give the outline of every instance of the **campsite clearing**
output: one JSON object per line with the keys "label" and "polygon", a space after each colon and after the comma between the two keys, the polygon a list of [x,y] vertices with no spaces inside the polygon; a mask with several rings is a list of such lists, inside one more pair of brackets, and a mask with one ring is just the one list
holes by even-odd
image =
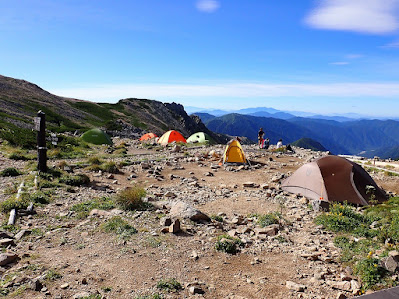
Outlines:
{"label": "campsite clearing", "polygon": [[[251,165],[219,166],[225,147],[219,145],[208,147],[183,148],[180,152],[173,152],[169,147],[152,150],[130,140],[114,140],[116,148],[125,144],[127,155],[108,154],[105,147],[96,147],[95,155],[108,162],[115,161],[121,172],[110,174],[87,166],[86,159],[52,160],[49,165],[67,164],[74,174],[83,173],[90,177],[90,185],[76,187],[59,184],[57,180],[42,180],[43,190],[51,199],[50,204],[35,205],[36,215],[18,217],[15,233],[25,230],[26,234],[7,250],[20,256],[18,263],[5,266],[2,287],[10,293],[18,292],[18,298],[32,298],[42,294],[51,297],[71,298],[80,294],[111,298],[140,298],[157,295],[167,298],[185,298],[201,296],[205,298],[296,298],[335,298],[341,291],[351,298],[352,291],[339,290],[331,285],[342,281],[341,273],[346,273],[346,267],[339,263],[340,249],[333,245],[334,234],[324,231],[312,221],[318,214],[310,209],[307,200],[281,192],[279,188],[281,181],[309,160],[318,157],[319,153],[298,149],[296,154],[271,153],[248,146],[242,146]],[[184,202],[213,218],[210,222],[197,222],[183,217],[183,211],[180,211],[181,232],[175,233],[165,232],[164,219],[171,211],[171,202]],[[155,208],[151,210],[126,211],[115,205],[114,198],[123,188],[141,185],[146,191],[146,197]],[[33,176],[26,173],[16,178],[0,177],[3,188],[0,198],[3,202],[14,195],[13,186],[24,180],[29,189],[33,187]],[[235,256],[215,249],[217,238],[224,235],[235,236],[244,242]],[[11,160],[3,150],[0,155],[0,169],[11,166],[24,171],[29,168],[29,161]],[[380,186],[399,185],[398,177],[385,177],[383,173],[377,172],[372,174]],[[271,227],[261,227],[257,219],[270,214],[279,216],[279,224]],[[169,292],[156,286],[172,279],[181,284],[183,288]],[[109,233],[103,229],[107,225],[123,224],[122,219],[128,224],[119,228],[119,233]],[[45,289],[35,290],[29,287],[37,276]],[[195,295],[190,292],[192,286],[203,291],[204,295]],[[288,282],[306,286],[303,291],[291,289],[294,285]],[[2,222],[7,221],[7,214],[1,214]]]}

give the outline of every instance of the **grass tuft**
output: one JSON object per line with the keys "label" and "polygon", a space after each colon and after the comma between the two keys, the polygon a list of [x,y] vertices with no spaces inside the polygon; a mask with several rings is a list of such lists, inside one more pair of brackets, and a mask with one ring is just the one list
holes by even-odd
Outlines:
{"label": "grass tuft", "polygon": [[129,239],[132,235],[137,233],[137,230],[126,221],[119,216],[114,216],[101,225],[101,227],[105,232],[110,233],[116,233],[120,238],[125,239]]}
{"label": "grass tuft", "polygon": [[115,201],[122,209],[127,210],[145,210],[151,207],[148,203],[143,202],[143,198],[145,197],[146,193],[145,189],[141,187],[136,185],[137,186],[130,187],[123,190],[118,193],[116,197]]}

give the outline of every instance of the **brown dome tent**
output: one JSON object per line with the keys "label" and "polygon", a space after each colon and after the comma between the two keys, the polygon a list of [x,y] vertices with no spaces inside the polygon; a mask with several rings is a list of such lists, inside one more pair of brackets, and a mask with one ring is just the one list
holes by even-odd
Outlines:
{"label": "brown dome tent", "polygon": [[367,205],[371,194],[366,194],[366,186],[373,186],[375,189],[374,193],[376,201],[381,202],[386,200],[386,194],[377,185],[367,172],[359,165],[344,158],[337,156],[326,156],[306,164],[301,167],[291,176],[282,183],[282,189],[289,192],[300,194],[311,199],[320,199],[326,201],[333,201],[342,202],[346,201],[353,204]]}

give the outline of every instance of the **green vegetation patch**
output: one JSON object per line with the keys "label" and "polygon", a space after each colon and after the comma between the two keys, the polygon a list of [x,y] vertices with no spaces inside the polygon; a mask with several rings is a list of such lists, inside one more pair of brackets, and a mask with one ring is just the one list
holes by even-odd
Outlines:
{"label": "green vegetation patch", "polygon": [[211,215],[210,218],[215,221],[219,222],[223,222],[223,217],[218,215]]}
{"label": "green vegetation patch", "polygon": [[237,238],[231,237],[230,235],[224,234],[219,236],[218,235],[217,241],[215,245],[215,249],[229,254],[235,254],[239,251],[239,247],[243,246],[243,244],[241,240]]}
{"label": "green vegetation patch", "polygon": [[105,197],[100,197],[102,198],[97,198],[92,200],[77,204],[76,204],[71,207],[71,211],[73,211],[77,213],[77,217],[81,219],[86,218],[89,214],[91,210],[95,209],[106,210],[110,210],[114,208],[115,208],[115,204],[113,200],[109,198]]}
{"label": "green vegetation patch", "polygon": [[42,191],[37,191],[30,194],[29,195],[29,201],[31,201],[35,203],[43,204],[47,204],[50,203],[51,199],[51,198],[47,192],[46,193]]}
{"label": "green vegetation patch", "polygon": [[101,229],[108,233],[116,233],[120,238],[125,239],[129,239],[132,235],[137,233],[137,230],[126,221],[119,216],[114,216],[101,225]]}
{"label": "green vegetation patch", "polygon": [[361,260],[356,264],[354,274],[359,275],[363,283],[363,288],[368,289],[373,286],[384,282],[384,278],[387,273],[385,269],[379,266],[379,259],[368,257]]}
{"label": "green vegetation patch", "polygon": [[131,187],[130,187],[123,190],[119,192],[116,196],[115,201],[118,206],[125,210],[146,210],[152,207],[151,206],[150,204],[143,201],[144,196],[145,197],[146,193],[145,189],[140,186],[136,185]]}
{"label": "green vegetation patch", "polygon": [[9,159],[15,160],[19,160],[23,161],[32,160],[36,159],[36,156],[32,154],[28,154],[21,151],[14,151],[9,155]]}
{"label": "green vegetation patch", "polygon": [[1,202],[0,203],[0,212],[4,213],[8,213],[9,212],[13,209],[26,209],[29,205],[30,201],[26,197],[22,197],[18,199],[14,198],[9,198]]}
{"label": "green vegetation patch", "polygon": [[157,288],[168,292],[177,292],[181,290],[182,290],[182,285],[174,278],[170,278],[172,279],[161,279],[157,284]]}
{"label": "green vegetation patch", "polygon": [[[335,246],[341,249],[340,261],[353,268],[354,272],[362,281],[364,290],[371,288],[377,289],[384,285],[384,287],[391,286],[394,284],[390,278],[387,271],[381,267],[380,257],[387,256],[390,250],[397,249],[399,244],[399,197],[394,197],[383,203],[365,207],[363,211],[357,211],[346,203],[342,204],[336,203],[330,206],[330,211],[319,216],[315,220],[316,223],[324,226],[328,230],[339,233],[334,240]],[[379,256],[375,255],[376,250],[380,252]]]}
{"label": "green vegetation patch", "polygon": [[99,104],[87,102],[70,102],[70,105],[74,107],[84,111],[99,118],[103,120],[112,120],[114,117],[113,113],[107,108],[102,106]]}
{"label": "green vegetation patch", "polygon": [[101,169],[105,172],[116,174],[120,172],[119,171],[118,167],[115,162],[111,161],[107,162],[102,165],[101,164]]}
{"label": "green vegetation patch", "polygon": [[315,220],[316,224],[323,225],[327,229],[334,232],[350,232],[357,236],[370,237],[375,237],[378,233],[376,230],[370,229],[370,226],[375,219],[375,217],[372,217],[356,212],[353,207],[350,206],[346,203],[343,204],[335,203],[330,206],[330,211],[318,216]]}
{"label": "green vegetation patch", "polygon": [[0,139],[7,140],[10,145],[20,147],[27,149],[32,149],[36,148],[37,141],[36,138],[36,133],[31,130],[18,127],[12,124],[7,122],[7,123],[0,120]]}
{"label": "green vegetation patch", "polygon": [[61,279],[62,277],[62,275],[58,272],[56,270],[50,269],[46,274],[44,278],[46,280],[50,281],[54,281],[58,279]]}
{"label": "green vegetation patch", "polygon": [[258,216],[258,218],[257,222],[259,226],[264,227],[274,224],[278,224],[280,220],[281,214],[277,212],[272,212],[274,213],[270,213],[263,215]]}
{"label": "green vegetation patch", "polygon": [[5,169],[0,172],[0,176],[5,177],[13,177],[18,176],[22,174],[22,172],[21,172],[17,169],[13,167],[10,167]]}
{"label": "green vegetation patch", "polygon": [[76,175],[65,175],[60,178],[59,177],[59,182],[67,185],[74,186],[79,186],[86,185],[90,183],[90,180],[88,176],[84,174],[78,174]]}

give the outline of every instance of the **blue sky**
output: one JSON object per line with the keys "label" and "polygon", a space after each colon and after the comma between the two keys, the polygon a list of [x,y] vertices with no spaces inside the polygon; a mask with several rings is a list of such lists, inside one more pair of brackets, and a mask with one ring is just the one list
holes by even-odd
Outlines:
{"label": "blue sky", "polygon": [[284,110],[296,110],[327,114],[344,113],[358,113],[379,116],[399,116],[399,0],[278,0],[165,0],[87,1],[19,0],[15,1],[0,1],[0,74],[33,82],[54,94],[99,102],[115,102],[122,98],[133,97],[154,99],[165,102],[177,102],[184,105],[208,108],[233,109],[264,106]]}

